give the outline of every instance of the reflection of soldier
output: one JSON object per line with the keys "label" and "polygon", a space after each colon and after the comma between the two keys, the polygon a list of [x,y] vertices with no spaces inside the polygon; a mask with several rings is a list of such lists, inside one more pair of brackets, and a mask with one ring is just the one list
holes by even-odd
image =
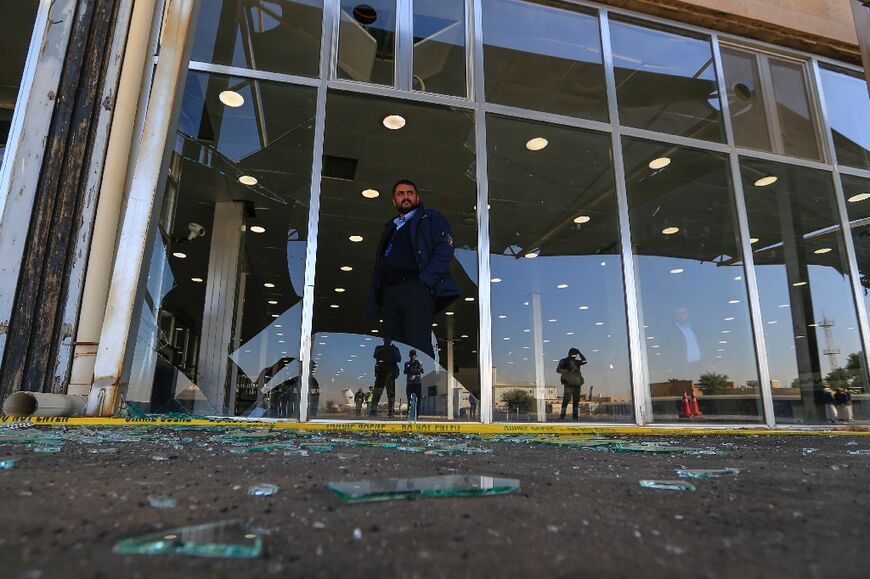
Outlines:
{"label": "reflection of soldier", "polygon": [[362,406],[366,398],[366,396],[363,391],[361,387],[360,387],[354,396],[355,412],[356,416],[361,416]]}
{"label": "reflection of soldier", "polygon": [[[410,360],[404,364],[404,373],[406,376],[406,395],[409,406],[408,410],[409,414],[418,417],[422,394],[422,381],[423,367],[421,363],[417,358],[416,350],[410,350]],[[416,395],[416,407],[412,413],[411,405],[412,395]]]}
{"label": "reflection of soldier", "polygon": [[388,402],[388,416],[392,418],[394,414],[395,396],[395,380],[399,374],[399,364],[402,358],[398,349],[389,338],[384,338],[384,344],[376,347],[373,356],[375,360],[375,382],[372,402],[369,408],[369,416],[376,416],[377,408],[383,391],[386,387]]}
{"label": "reflection of soldier", "polygon": [[581,366],[587,363],[587,360],[577,348],[570,348],[567,357],[559,361],[556,372],[560,374],[562,383],[564,388],[562,405],[560,415],[560,419],[565,419],[568,402],[572,400],[572,416],[574,421],[579,420],[579,413],[580,389],[584,382],[581,371]]}
{"label": "reflection of soldier", "polygon": [[470,414],[470,418],[475,418],[476,416],[478,402],[476,398],[473,393],[470,393],[469,396]]}
{"label": "reflection of soldier", "polygon": [[432,357],[431,330],[434,315],[445,307],[459,295],[458,288],[448,272],[454,253],[450,224],[440,212],[422,207],[415,183],[408,180],[400,180],[393,187],[393,204],[400,214],[386,223],[376,254],[369,304],[370,314],[383,320],[385,337],[411,345]]}

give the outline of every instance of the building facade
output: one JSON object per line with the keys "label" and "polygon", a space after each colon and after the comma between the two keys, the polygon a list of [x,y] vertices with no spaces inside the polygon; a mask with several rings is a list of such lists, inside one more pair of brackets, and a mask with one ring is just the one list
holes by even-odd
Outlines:
{"label": "building facade", "polygon": [[[848,421],[870,422],[868,291],[870,268],[870,106],[853,13],[847,3],[672,1],[613,2],[494,0],[110,0],[91,2],[33,3],[34,33],[3,168],[2,384],[3,392],[30,390],[88,396],[88,414],[189,412],[197,414],[313,420],[407,419],[410,407],[402,366],[414,348],[423,366],[419,419],[546,423],[566,414],[557,366],[573,347],[585,355],[578,423],[814,425]],[[391,188],[398,179],[414,180],[423,203],[447,217],[454,256],[449,269],[461,295],[432,319],[431,346],[398,344],[402,363],[392,399],[376,376],[374,349],[382,342],[383,321],[368,311],[372,271],[384,222],[395,216]],[[44,24],[63,9],[81,26],[62,31]]]}

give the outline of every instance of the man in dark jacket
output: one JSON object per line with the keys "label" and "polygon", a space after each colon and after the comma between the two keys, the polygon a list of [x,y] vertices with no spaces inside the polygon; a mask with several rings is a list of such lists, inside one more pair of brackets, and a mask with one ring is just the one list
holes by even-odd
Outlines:
{"label": "man in dark jacket", "polygon": [[398,216],[386,222],[376,253],[369,303],[370,315],[383,321],[384,336],[412,346],[432,357],[431,330],[433,318],[459,295],[458,287],[448,272],[454,253],[453,241],[449,222],[439,211],[423,208],[415,183],[403,178],[393,186],[393,203],[398,212]]}
{"label": "man in dark jacket", "polygon": [[402,358],[398,349],[389,338],[385,338],[383,344],[376,347],[373,356],[375,360],[375,382],[372,402],[369,407],[369,416],[376,416],[377,408],[384,389],[387,389],[388,407],[388,416],[392,419],[395,409],[395,380],[399,375],[399,364]]}
{"label": "man in dark jacket", "polygon": [[[415,349],[409,352],[410,360],[404,364],[404,373],[406,376],[406,394],[409,406],[409,415],[418,416],[422,393],[422,381],[423,367],[421,363],[417,358]],[[412,395],[416,395],[416,407],[412,409],[411,405],[412,399]]]}
{"label": "man in dark jacket", "polygon": [[577,348],[570,348],[568,356],[559,361],[557,368],[557,372],[561,377],[561,382],[564,387],[563,399],[561,408],[560,419],[565,419],[568,402],[572,399],[573,420],[577,421],[579,417],[578,409],[580,397],[580,389],[584,382],[580,367],[588,362],[587,360]]}

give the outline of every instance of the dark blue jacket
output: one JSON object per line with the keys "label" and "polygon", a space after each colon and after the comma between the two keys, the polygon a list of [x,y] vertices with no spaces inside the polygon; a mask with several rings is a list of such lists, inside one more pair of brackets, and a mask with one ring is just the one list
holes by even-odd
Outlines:
{"label": "dark blue jacket", "polygon": [[[448,272],[454,255],[453,239],[449,223],[441,213],[433,209],[426,209],[420,203],[414,216],[403,226],[410,228],[409,232],[414,253],[420,270],[419,279],[429,288],[436,300],[436,313],[447,307],[460,293],[457,285]],[[384,230],[377,248],[369,301],[369,313],[373,316],[379,315],[382,303],[381,270],[383,255],[394,225],[392,218],[385,223]]]}

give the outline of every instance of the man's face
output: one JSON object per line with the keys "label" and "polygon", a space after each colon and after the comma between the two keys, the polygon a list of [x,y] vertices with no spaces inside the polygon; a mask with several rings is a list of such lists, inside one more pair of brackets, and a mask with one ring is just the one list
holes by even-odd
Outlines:
{"label": "man's face", "polygon": [[393,193],[393,201],[394,205],[400,214],[405,214],[416,208],[419,204],[419,197],[416,190],[413,186],[406,184],[398,184]]}
{"label": "man's face", "polygon": [[674,310],[674,317],[676,322],[680,323],[684,323],[688,322],[689,318],[689,314],[687,308],[683,307],[679,307]]}

